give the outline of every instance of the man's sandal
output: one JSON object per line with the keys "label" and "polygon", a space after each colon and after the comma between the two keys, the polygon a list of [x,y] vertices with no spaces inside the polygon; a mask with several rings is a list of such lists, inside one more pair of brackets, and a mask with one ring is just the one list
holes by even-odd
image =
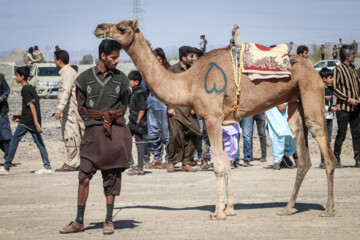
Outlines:
{"label": "man's sandal", "polygon": [[157,160],[153,160],[153,161],[146,165],[145,164],[145,169],[161,169],[162,167],[162,162]]}
{"label": "man's sandal", "polygon": [[205,164],[203,163],[198,169],[198,171],[203,171],[209,169],[209,166],[206,162]]}
{"label": "man's sandal", "polygon": [[144,171],[139,170],[137,167],[138,166],[130,166],[130,168],[127,173],[129,176],[138,175],[145,175]]}

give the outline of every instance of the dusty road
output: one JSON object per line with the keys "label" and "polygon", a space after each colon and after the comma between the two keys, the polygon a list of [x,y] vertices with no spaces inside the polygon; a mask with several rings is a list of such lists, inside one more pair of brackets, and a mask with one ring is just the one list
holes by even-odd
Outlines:
{"label": "dusty road", "polygon": [[[268,138],[268,162],[253,161],[253,167],[242,167],[232,170],[233,187],[236,203],[235,207],[237,215],[222,221],[209,220],[209,215],[214,211],[216,199],[215,178],[213,171],[186,173],[178,171],[170,174],[163,170],[151,170],[144,176],[129,176],[124,173],[121,196],[116,199],[114,212],[115,234],[107,237],[102,235],[102,223],[105,217],[106,204],[102,189],[101,173],[96,174],[91,183],[90,192],[85,213],[86,232],[63,236],[58,233],[59,228],[74,220],[76,215],[77,172],[67,173],[56,173],[45,176],[36,176],[33,171],[41,168],[42,165],[39,152],[29,135],[20,143],[14,162],[20,164],[11,169],[11,175],[0,177],[0,239],[167,239],[333,239],[359,239],[360,233],[360,169],[354,167],[351,138],[349,134],[343,146],[342,162],[346,167],[335,171],[335,203],[336,217],[324,218],[318,216],[324,210],[327,194],[326,172],[318,167],[320,159],[314,140],[310,139],[311,156],[313,164],[300,191],[295,213],[290,216],[279,216],[275,213],[286,205],[292,190],[297,169],[284,169],[277,171],[268,168],[272,162],[270,142]],[[52,119],[45,119],[42,127],[46,130],[43,136],[54,169],[60,167],[65,156],[65,149],[60,136],[59,124]],[[260,157],[259,140],[254,132],[254,157]],[[42,103],[44,117],[51,113],[50,100]]]}
{"label": "dusty road", "polygon": [[[121,197],[116,199],[114,214],[116,233],[108,238],[119,239],[359,239],[360,229],[360,170],[352,167],[337,169],[335,177],[335,202],[336,216],[331,218],[322,218],[318,216],[321,212],[326,201],[327,192],[325,172],[317,167],[317,160],[309,172],[302,186],[296,206],[297,212],[290,216],[277,216],[276,212],[288,202],[297,169],[284,169],[277,171],[265,168],[270,164],[269,159],[267,163],[254,162],[252,167],[233,169],[232,174],[237,215],[224,221],[209,220],[209,215],[213,211],[216,199],[215,178],[212,171],[192,173],[175,172],[170,174],[163,170],[151,170],[144,176],[128,176],[124,173]],[[91,182],[90,193],[85,214],[86,232],[69,235],[60,235],[57,230],[75,218],[76,212],[77,173],[56,173],[45,176],[36,176],[30,172],[42,167],[38,152],[30,152],[27,157],[15,160],[19,165],[11,169],[12,175],[0,177],[0,239],[104,239],[102,232],[102,222],[105,217],[105,202],[102,190],[101,174],[97,174]],[[63,154],[52,160],[53,166],[60,166]],[[345,165],[354,165],[352,160],[344,160]],[[22,142],[19,147],[28,148],[28,142]],[[54,154],[53,149],[49,147],[50,156]]]}

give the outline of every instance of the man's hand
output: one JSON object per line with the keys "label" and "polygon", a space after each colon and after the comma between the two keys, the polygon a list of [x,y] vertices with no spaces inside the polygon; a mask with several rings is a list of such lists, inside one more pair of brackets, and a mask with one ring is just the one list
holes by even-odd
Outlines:
{"label": "man's hand", "polygon": [[3,100],[2,96],[1,98],[0,96],[0,102],[4,101]]}
{"label": "man's hand", "polygon": [[173,109],[168,109],[168,112],[167,110],[168,115],[173,116],[175,116],[175,110]]}
{"label": "man's hand", "polygon": [[195,110],[193,109],[192,108],[190,112],[192,116],[193,115],[195,114]]}
{"label": "man's hand", "polygon": [[336,105],[332,107],[331,108],[332,113],[333,112],[340,111],[340,107],[338,103],[337,105]]}
{"label": "man's hand", "polygon": [[286,110],[286,104],[281,104],[277,106],[278,110],[282,113],[284,113]]}
{"label": "man's hand", "polygon": [[357,106],[359,103],[359,101],[355,99],[351,98],[350,97],[349,102],[350,104],[354,106]]}
{"label": "man's hand", "polygon": [[42,133],[43,132],[41,127],[38,123],[37,125],[35,125],[37,132]]}
{"label": "man's hand", "polygon": [[60,109],[56,109],[54,117],[57,121],[58,120],[61,118],[62,114],[62,110]]}

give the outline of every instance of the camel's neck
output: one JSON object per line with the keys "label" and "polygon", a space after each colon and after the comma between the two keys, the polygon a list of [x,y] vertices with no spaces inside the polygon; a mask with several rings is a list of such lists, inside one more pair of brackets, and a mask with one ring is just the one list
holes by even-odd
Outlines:
{"label": "camel's neck", "polygon": [[188,74],[186,72],[178,74],[171,73],[162,66],[158,61],[145,40],[142,34],[139,32],[134,34],[134,40],[128,49],[124,48],[143,77],[145,82],[147,86],[154,95],[161,101],[167,104],[187,106],[190,98],[191,93],[189,91],[190,88],[187,85]]}

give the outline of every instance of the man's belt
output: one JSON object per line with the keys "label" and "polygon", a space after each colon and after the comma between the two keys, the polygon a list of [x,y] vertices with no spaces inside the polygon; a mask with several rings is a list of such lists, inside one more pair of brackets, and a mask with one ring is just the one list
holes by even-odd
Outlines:
{"label": "man's belt", "polygon": [[106,112],[102,112],[92,109],[88,109],[87,112],[87,117],[95,120],[99,120],[104,122],[103,127],[104,125],[104,132],[107,137],[110,137],[112,134],[112,124],[116,123],[120,125],[124,125],[124,122],[119,119],[118,118],[124,115],[122,110],[121,109],[105,111]]}

